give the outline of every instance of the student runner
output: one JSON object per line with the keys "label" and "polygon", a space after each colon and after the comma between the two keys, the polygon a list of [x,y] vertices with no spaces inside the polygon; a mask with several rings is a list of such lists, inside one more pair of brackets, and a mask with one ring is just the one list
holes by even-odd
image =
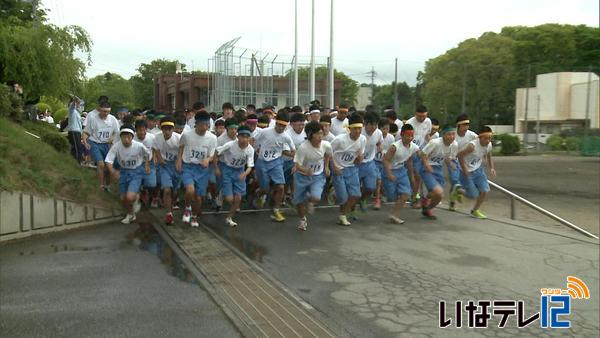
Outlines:
{"label": "student runner", "polygon": [[361,133],[363,126],[363,120],[361,116],[357,114],[353,114],[350,118],[348,128],[350,133],[342,133],[335,138],[331,143],[333,155],[333,164],[334,174],[332,179],[336,194],[337,203],[340,204],[340,213],[338,217],[338,223],[345,226],[351,225],[346,216],[360,199],[361,195],[359,172],[356,164],[361,164],[366,145],[366,138]]}
{"label": "student runner", "polygon": [[304,129],[307,136],[306,142],[304,142],[297,148],[294,159],[295,165],[293,203],[296,207],[300,219],[297,228],[303,231],[307,229],[307,222],[306,215],[308,203],[319,203],[325,184],[326,179],[330,174],[329,163],[332,153],[331,143],[321,140],[323,134],[320,123],[313,120],[306,125]]}
{"label": "student runner", "polygon": [[162,133],[156,136],[153,148],[155,157],[159,166],[160,180],[163,193],[163,206],[167,211],[165,215],[165,223],[170,226],[174,221],[172,212],[173,210],[173,197],[179,189],[181,184],[181,175],[176,169],[175,165],[179,149],[179,142],[181,135],[174,132],[175,124],[175,118],[168,116],[160,120]]}
{"label": "student runner", "polygon": [[[390,127],[391,125],[387,119],[381,119],[378,124],[379,129],[382,133],[383,140],[380,149],[375,156],[375,163],[377,168],[378,174],[377,185],[375,195],[375,199],[373,208],[378,211],[381,207],[381,199],[383,187],[383,182],[386,176],[386,173],[383,162],[383,158],[390,146],[394,143],[395,139],[393,135],[389,133]],[[397,128],[395,124],[393,125]]]}
{"label": "student runner", "polygon": [[492,131],[490,127],[484,126],[479,133],[478,139],[469,142],[465,148],[459,152],[458,157],[461,167],[461,183],[466,192],[466,196],[471,199],[476,199],[471,214],[472,217],[483,219],[488,217],[479,210],[484,201],[490,189],[484,167],[487,166],[492,177],[496,177],[496,173],[492,159],[492,147],[491,143],[492,137]]}
{"label": "student runner", "polygon": [[215,156],[215,174],[220,178],[220,182],[221,193],[226,201],[230,204],[230,209],[225,221],[227,225],[234,227],[239,224],[233,221],[233,217],[236,211],[240,206],[242,197],[246,194],[246,178],[251,172],[254,165],[254,149],[249,143],[251,135],[250,127],[244,126],[240,126],[237,131],[237,140],[228,142],[221,146],[217,147],[216,152],[220,160],[218,162]]}
{"label": "student runner", "polygon": [[144,198],[141,198],[147,207],[158,208],[158,202],[157,179],[156,162],[153,156],[153,149],[156,136],[153,134],[147,132],[147,125],[145,120],[137,120],[135,123],[135,129],[136,135],[134,140],[143,144],[148,150],[150,154],[150,166],[151,170],[150,174],[144,176],[143,181],[143,187],[147,189],[143,191]]}
{"label": "student runner", "polygon": [[379,171],[377,169],[376,162],[374,161],[376,154],[380,152],[383,139],[383,134],[378,128],[379,116],[375,113],[367,113],[364,119],[365,125],[362,131],[362,135],[366,137],[366,147],[365,147],[363,159],[359,166],[359,176],[362,188],[362,194],[360,202],[360,208],[362,212],[367,212],[367,201],[368,199],[376,189]]}
{"label": "student runner", "polygon": [[412,125],[408,124],[404,124],[401,129],[400,140],[394,142],[386,151],[383,161],[386,174],[383,180],[386,195],[388,202],[396,201],[390,213],[389,218],[390,222],[397,224],[403,224],[405,221],[400,218],[400,214],[401,210],[411,194],[411,183],[414,179],[413,161],[414,155],[420,152],[418,146],[413,142],[414,132]]}
{"label": "student runner", "polygon": [[201,111],[195,115],[195,127],[194,131],[186,132],[181,136],[176,165],[177,171],[182,172],[182,179],[185,189],[185,207],[182,219],[183,223],[189,223],[193,227],[199,226],[198,217],[201,213],[202,201],[206,193],[210,171],[209,167],[213,157],[217,144],[217,137],[208,131],[210,124],[210,116],[206,111]]}
{"label": "student runner", "polygon": [[[139,207],[134,208],[134,204],[139,197],[139,193],[144,175],[150,174],[150,163],[149,165],[150,151],[141,143],[133,140],[135,133],[132,126],[128,125],[124,125],[120,130],[120,142],[116,142],[107,155],[105,159],[110,175],[119,176],[119,189],[121,200],[128,213],[120,223],[127,224],[133,222],[136,218],[135,213],[139,211]],[[119,161],[120,173],[113,169],[113,164],[115,159]]]}

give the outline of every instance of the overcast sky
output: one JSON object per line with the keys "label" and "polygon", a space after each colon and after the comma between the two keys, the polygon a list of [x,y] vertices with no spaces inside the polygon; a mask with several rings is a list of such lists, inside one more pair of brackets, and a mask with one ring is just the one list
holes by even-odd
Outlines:
{"label": "overcast sky", "polygon": [[[294,52],[294,0],[287,0],[147,1],[119,0],[42,0],[43,6],[51,11],[48,15],[51,22],[60,26],[75,24],[87,30],[93,41],[92,64],[86,73],[90,77],[110,71],[120,74],[127,78],[134,74],[138,65],[159,58],[177,59],[186,64],[189,70],[207,70],[207,61],[221,44],[240,36],[238,46],[261,51],[270,55],[278,54],[278,60],[288,60]],[[398,80],[414,84],[417,71],[422,70],[426,60],[438,56],[467,38],[475,38],[488,31],[499,32],[503,26],[521,25],[532,26],[547,23],[599,25],[599,0],[457,0],[451,1],[335,0],[334,51],[335,67],[361,82],[370,82],[369,72],[373,66],[377,74],[376,83],[390,83],[394,77],[394,58],[398,58]],[[330,0],[316,0],[316,53],[322,63],[329,54]],[[310,56],[310,0],[298,0],[299,32],[299,56]]]}

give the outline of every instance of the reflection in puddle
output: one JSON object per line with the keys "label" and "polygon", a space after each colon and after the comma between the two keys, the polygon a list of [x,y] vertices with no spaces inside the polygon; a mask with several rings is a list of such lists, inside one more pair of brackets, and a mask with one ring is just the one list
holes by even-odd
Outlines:
{"label": "reflection in puddle", "polygon": [[165,241],[158,234],[151,224],[145,223],[141,223],[137,229],[132,233],[128,235],[128,242],[133,245],[141,249],[149,252],[159,257],[161,261],[167,268],[168,272],[172,275],[177,277],[181,280],[190,283],[199,284],[197,280],[194,276],[185,266]]}
{"label": "reflection in puddle", "polygon": [[257,262],[261,263],[263,262],[263,258],[267,253],[266,248],[246,239],[242,238],[237,228],[226,227],[212,224],[213,223],[208,223],[208,227],[209,227],[222,238],[224,239],[234,247],[240,251],[249,258]]}

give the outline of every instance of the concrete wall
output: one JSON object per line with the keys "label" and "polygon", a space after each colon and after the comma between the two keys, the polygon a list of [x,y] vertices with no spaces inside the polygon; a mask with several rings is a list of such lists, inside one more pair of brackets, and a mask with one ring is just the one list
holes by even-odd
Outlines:
{"label": "concrete wall", "polygon": [[[582,125],[585,117],[585,99],[587,91],[588,72],[561,72],[557,73],[540,74],[536,76],[536,87],[529,88],[528,95],[528,103],[526,96],[527,88],[518,88],[516,92],[515,113],[515,133],[521,133],[525,131],[525,108],[527,102],[527,116],[530,126],[530,133],[535,120],[540,119],[542,130],[550,133],[577,126]],[[591,101],[590,114],[592,128],[598,128],[598,101],[599,97],[598,86],[598,75],[591,74],[592,87],[590,91]]]}
{"label": "concrete wall", "polygon": [[30,194],[19,192],[12,192],[0,190],[0,242],[48,232],[63,230],[110,221],[120,218],[120,211],[101,208],[65,200],[48,197],[34,196]]}
{"label": "concrete wall", "polygon": [[359,87],[359,89],[357,95],[356,109],[360,111],[364,111],[367,105],[371,103],[372,89],[371,87]]}

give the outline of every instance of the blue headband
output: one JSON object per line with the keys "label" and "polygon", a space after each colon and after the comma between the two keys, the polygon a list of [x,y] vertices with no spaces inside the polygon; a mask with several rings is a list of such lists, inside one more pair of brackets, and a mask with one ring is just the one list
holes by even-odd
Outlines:
{"label": "blue headband", "polygon": [[251,136],[252,133],[248,130],[244,130],[246,129],[242,130],[238,130],[238,135],[244,135]]}
{"label": "blue headband", "polygon": [[201,123],[206,124],[210,124],[210,117],[209,119],[197,120],[195,122],[196,126],[197,125]]}

